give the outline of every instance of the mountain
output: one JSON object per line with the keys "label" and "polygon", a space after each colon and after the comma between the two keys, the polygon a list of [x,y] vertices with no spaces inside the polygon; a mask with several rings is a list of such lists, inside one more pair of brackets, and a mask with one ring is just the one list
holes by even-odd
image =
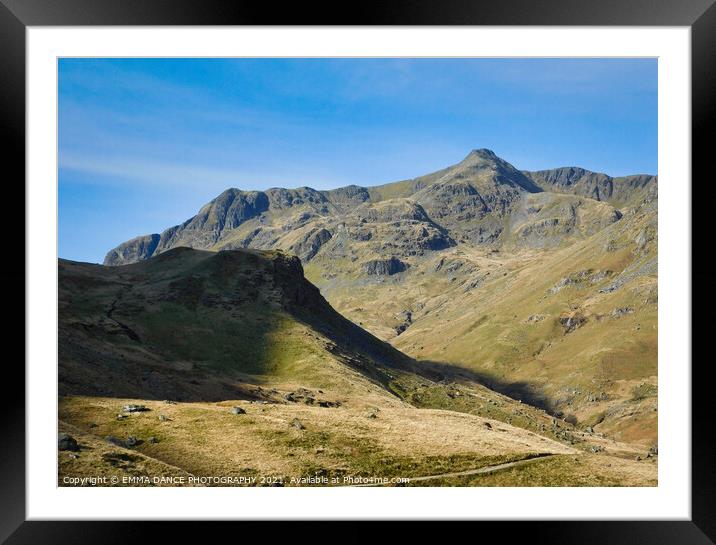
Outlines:
{"label": "mountain", "polygon": [[[498,246],[512,238],[516,229],[525,227],[524,220],[535,224],[529,230],[545,230],[542,240],[554,233],[557,238],[575,231],[581,234],[580,215],[598,215],[600,224],[618,219],[618,213],[611,205],[624,202],[656,185],[655,177],[644,176],[612,178],[578,169],[560,169],[530,173],[521,172],[488,149],[474,150],[460,163],[423,177],[369,188],[352,186],[321,192],[308,188],[249,191],[229,189],[201,208],[196,216],[159,234],[141,236],[121,244],[106,255],[105,265],[119,265],[139,261],[178,246],[212,250],[243,248],[280,249],[294,253],[306,261],[311,260],[334,235],[361,241],[373,236],[376,223],[389,223],[391,230],[401,231],[400,241],[392,246],[410,253],[439,249],[454,245],[456,240],[478,245],[491,244]],[[508,222],[517,208],[523,222],[518,227]],[[604,203],[598,207],[593,200],[595,196]],[[538,214],[546,207],[552,215]],[[589,199],[569,197],[563,193]],[[537,196],[547,190],[549,195]]]}
{"label": "mountain", "polygon": [[[614,177],[574,167],[522,172],[488,150],[478,149],[453,166],[417,178],[371,187],[349,186],[328,191],[308,189],[226,190],[182,224],[123,243],[108,253],[103,266],[60,261],[60,386],[62,419],[93,441],[92,423],[110,435],[136,423],[108,418],[120,399],[151,405],[153,411],[174,412],[213,452],[202,450],[201,465],[187,468],[173,452],[186,452],[182,427],[171,432],[157,458],[191,472],[234,468],[223,453],[232,449],[219,435],[186,421],[209,422],[230,403],[262,405],[240,439],[261,453],[268,466],[256,469],[286,474],[314,469],[296,465],[291,454],[299,442],[312,465],[332,474],[342,466],[354,473],[381,466],[375,454],[425,475],[427,455],[442,467],[455,469],[489,463],[485,451],[512,460],[546,451],[561,462],[531,461],[541,472],[519,471],[499,484],[532,482],[546,484],[652,484],[655,459],[626,467],[623,459],[657,451],[658,180],[648,175]],[[313,433],[307,442],[280,427],[295,417]],[[409,425],[416,436],[404,445],[387,431]],[[236,441],[230,419],[216,428]],[[506,430],[501,434],[476,434],[475,427]],[[67,471],[90,471],[68,459]],[[254,468],[257,459],[242,451],[243,462]],[[452,433],[471,438],[469,445],[453,438]],[[162,405],[161,398],[179,402],[177,407]],[[316,451],[333,452],[329,461]],[[356,427],[346,433],[344,421]]]}
{"label": "mountain", "polygon": [[[158,476],[188,479],[201,475],[237,479],[212,485],[270,485],[353,484],[349,479],[364,477],[412,477],[417,485],[516,485],[529,480],[530,485],[655,485],[656,461],[635,462],[635,455],[646,456],[646,450],[577,428],[543,410],[488,389],[479,375],[461,367],[413,359],[341,316],[304,276],[300,259],[280,251],[236,250],[213,252],[177,247],[137,263],[113,267],[59,260],[59,428],[77,440],[80,451],[60,451],[59,479],[109,475],[129,484],[172,484],[150,480]],[[500,467],[510,472],[493,475]]]}
{"label": "mountain", "polygon": [[327,382],[335,380],[331,366],[337,362],[359,370],[369,380],[378,384],[388,383],[386,368],[408,368],[412,360],[336,313],[304,275],[299,258],[276,251],[265,252],[248,250],[215,253],[176,247],[148,261],[117,268],[59,260],[60,347],[60,394],[65,395],[105,395],[162,399],[222,399],[244,395],[243,384],[236,379],[245,375],[267,375],[309,377],[321,384],[320,374],[328,372]]}
{"label": "mountain", "polygon": [[[572,166],[535,172],[520,171],[485,148],[471,151],[460,163],[422,177],[368,188],[353,186],[320,192],[307,188],[253,192],[230,189],[203,207],[195,217],[162,233],[132,240],[107,253],[106,265],[138,261],[180,245],[217,251],[235,248],[280,249],[300,257],[308,277],[342,315],[415,358],[460,366],[481,374],[494,388],[532,401],[583,426],[591,426],[646,445],[656,443],[657,177],[645,175],[614,177]],[[631,329],[628,336],[618,334],[627,323]]]}
{"label": "mountain", "polygon": [[544,191],[573,194],[592,198],[601,201],[605,201],[616,206],[626,206],[633,203],[639,199],[644,199],[649,195],[656,196],[657,177],[649,175],[638,175],[619,177],[614,178],[602,173],[597,173],[576,167],[563,167],[555,169],[529,172],[525,170],[524,174],[534,181]]}
{"label": "mountain", "polygon": [[[359,290],[336,307],[354,320],[362,321],[369,330],[379,331],[396,347],[415,357],[463,366],[482,373],[487,384],[509,395],[524,398],[538,392],[544,406],[583,427],[591,427],[618,439],[648,445],[657,442],[658,258],[656,202],[651,202],[624,212],[624,217],[587,237],[561,248],[545,251],[488,254],[455,249],[425,263],[421,271],[424,280],[389,293],[379,289],[370,296],[377,300],[390,297],[397,316],[407,308],[411,318],[409,326],[391,337],[363,312],[352,310],[370,308]],[[431,294],[417,304],[414,292]]]}

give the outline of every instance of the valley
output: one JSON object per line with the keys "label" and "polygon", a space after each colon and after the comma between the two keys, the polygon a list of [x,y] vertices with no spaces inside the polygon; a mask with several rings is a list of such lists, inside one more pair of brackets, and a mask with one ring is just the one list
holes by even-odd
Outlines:
{"label": "valley", "polygon": [[77,439],[81,450],[60,451],[59,479],[108,472],[119,475],[227,475],[270,478],[265,484],[304,485],[297,476],[321,476],[340,485],[360,476],[413,478],[417,486],[656,486],[658,465],[657,346],[657,178],[643,175],[615,178],[574,167],[523,173],[488,150],[473,150],[461,163],[416,179],[366,188],[354,186],[321,192],[308,188],[256,191],[226,190],[183,224],[123,243],[108,253],[104,265],[59,261],[59,430]]}

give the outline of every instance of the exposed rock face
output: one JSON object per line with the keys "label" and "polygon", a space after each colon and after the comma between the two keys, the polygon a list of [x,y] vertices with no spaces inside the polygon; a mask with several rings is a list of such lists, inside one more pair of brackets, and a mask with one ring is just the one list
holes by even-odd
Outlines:
{"label": "exposed rock face", "polygon": [[622,307],[620,308],[616,308],[612,311],[611,315],[615,318],[619,318],[628,314],[630,314],[634,313],[634,309],[631,307]]}
{"label": "exposed rock face", "polygon": [[158,245],[160,238],[160,234],[152,234],[150,235],[140,236],[121,244],[116,248],[107,253],[104,262],[107,265],[123,265],[146,259],[152,256]]}
{"label": "exposed rock face", "polygon": [[526,176],[488,150],[474,150],[460,163],[432,184],[417,192],[413,197],[426,211],[433,220],[448,229],[453,237],[465,237],[477,243],[494,243],[502,232],[502,218],[510,214],[514,205],[525,194],[541,192],[540,188]]}
{"label": "exposed rock face", "polygon": [[548,192],[527,195],[520,200],[513,209],[508,222],[508,232],[502,237],[505,243],[512,246],[536,248],[551,248],[559,246],[570,238],[590,236],[622,218],[623,214],[608,203],[599,202],[592,199],[559,194]]}
{"label": "exposed rock face", "polygon": [[[340,224],[350,239],[357,242],[370,242],[364,246],[372,254],[377,254],[386,260],[391,254],[403,256],[419,255],[427,251],[440,250],[456,244],[445,229],[430,218],[422,206],[409,199],[400,198],[361,206],[348,213]],[[332,254],[343,250],[343,248],[330,248]]]}
{"label": "exposed rock face", "polygon": [[[141,263],[118,269],[60,262],[63,317],[60,350],[64,393],[97,393],[129,398],[216,399],[246,399],[226,385],[208,387],[200,371],[209,357],[223,368],[258,374],[270,373],[283,350],[248,353],[258,337],[268,346],[302,337],[282,333],[281,324],[292,319],[331,339],[330,343],[306,343],[301,349],[322,349],[371,375],[368,353],[387,359],[380,344],[357,332],[361,327],[414,357],[435,363],[438,374],[441,362],[465,362],[465,368],[487,373],[499,372],[510,386],[507,393],[589,425],[595,410],[607,414],[598,430],[623,429],[632,434],[622,415],[632,410],[627,387],[612,387],[612,382],[650,379],[656,372],[657,178],[648,176],[613,178],[573,167],[538,173],[521,173],[486,150],[476,150],[458,165],[418,178],[370,188],[351,186],[330,191],[272,189],[259,192],[227,191],[203,208],[197,216],[160,234],[129,241],[107,255],[110,264]],[[96,291],[105,314],[89,317],[74,305],[85,292]],[[289,393],[284,402],[320,405],[327,400]],[[158,328],[170,315],[188,334]],[[331,313],[323,296],[356,325],[343,324]],[[651,406],[643,403],[638,413],[651,418]],[[90,384],[97,391],[77,392],[78,384]],[[165,362],[177,360],[177,366],[167,370]],[[303,270],[322,292],[303,278]],[[461,395],[451,388],[448,398]]]}
{"label": "exposed rock face", "polygon": [[302,239],[302,240],[291,247],[291,251],[302,259],[307,261],[314,257],[316,254],[325,243],[332,238],[331,232],[324,228],[319,228],[318,230],[312,231]]}
{"label": "exposed rock face", "polygon": [[602,173],[597,173],[576,167],[563,167],[554,169],[524,173],[545,191],[550,191],[584,196],[600,201],[605,201],[620,206],[628,204],[636,197],[643,197],[657,185],[657,177],[648,175],[637,175],[614,178]]}
{"label": "exposed rock face", "polygon": [[587,322],[587,318],[579,312],[573,314],[565,316],[560,317],[559,320],[560,325],[563,327],[565,335],[572,332],[578,328],[583,326]]}
{"label": "exposed rock face", "polygon": [[257,216],[268,209],[270,203],[269,196],[263,192],[246,192],[235,189],[228,189],[201,209],[198,214],[184,223],[166,230],[160,236],[160,241],[157,248],[157,253],[161,252],[173,247],[182,246],[201,248],[209,247],[217,242],[225,232],[234,229],[249,219]]}
{"label": "exposed rock face", "polygon": [[563,278],[551,288],[550,287],[549,294],[555,294],[565,288],[573,286],[581,287],[585,285],[597,284],[612,276],[613,272],[609,270],[600,270],[596,271],[589,269],[585,270],[579,271]]}
{"label": "exposed rock face", "polygon": [[391,275],[405,271],[407,267],[406,264],[395,257],[391,257],[390,259],[384,260],[372,260],[364,263],[363,267],[365,272],[369,275]]}
{"label": "exposed rock face", "polygon": [[265,192],[269,203],[269,208],[276,210],[280,210],[305,205],[309,205],[320,210],[328,211],[327,205],[329,201],[323,194],[311,188],[305,187],[296,189],[284,189],[282,188],[270,189]]}
{"label": "exposed rock face", "polygon": [[370,200],[369,190],[366,188],[354,185],[350,185],[345,187],[323,192],[328,200],[346,210],[359,205]]}
{"label": "exposed rock face", "polygon": [[379,223],[409,221],[432,223],[432,221],[422,206],[409,199],[392,199],[387,201],[382,201],[371,206],[365,206],[355,209],[351,216],[361,223]]}
{"label": "exposed rock face", "polygon": [[279,249],[296,254],[305,262],[321,257],[330,260],[348,258],[356,260],[349,249],[354,242],[366,243],[361,252],[383,260],[393,256],[408,257],[449,248],[462,241],[478,244],[525,246],[538,248],[558,246],[571,237],[588,236],[621,218],[621,212],[612,206],[630,203],[636,198],[656,197],[656,178],[652,176],[634,176],[615,178],[574,167],[535,172],[521,172],[489,150],[477,149],[458,164],[422,177],[369,188],[354,185],[322,192],[308,188],[247,191],[230,188],[207,204],[192,218],[161,233],[138,237],[122,244],[106,254],[105,265],[120,265],[141,261],[170,249],[183,246],[214,251],[240,248]]}

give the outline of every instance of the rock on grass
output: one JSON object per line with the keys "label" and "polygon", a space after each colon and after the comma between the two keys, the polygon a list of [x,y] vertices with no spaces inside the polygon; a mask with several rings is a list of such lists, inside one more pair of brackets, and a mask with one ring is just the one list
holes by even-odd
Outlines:
{"label": "rock on grass", "polygon": [[66,433],[60,433],[58,436],[58,449],[61,451],[78,451],[80,450],[79,446],[77,442],[73,437]]}

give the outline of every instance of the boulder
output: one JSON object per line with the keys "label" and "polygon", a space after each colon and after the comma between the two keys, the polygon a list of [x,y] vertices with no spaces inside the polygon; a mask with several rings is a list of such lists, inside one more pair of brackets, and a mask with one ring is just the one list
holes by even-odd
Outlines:
{"label": "boulder", "polygon": [[246,410],[241,407],[234,407],[230,409],[231,414],[238,415],[246,414]]}
{"label": "boulder", "polygon": [[397,274],[406,270],[408,265],[394,256],[388,259],[379,259],[367,261],[363,265],[364,272],[369,275],[376,275],[381,276]]}
{"label": "boulder", "polygon": [[79,446],[77,442],[73,437],[66,433],[60,433],[58,436],[58,449],[61,451],[78,451],[80,450]]}
{"label": "boulder", "polygon": [[122,407],[122,411],[127,413],[142,412],[149,411],[150,409],[143,405],[131,404],[127,404]]}
{"label": "boulder", "polygon": [[634,309],[630,307],[620,307],[622,308],[617,308],[612,311],[611,315],[615,318],[619,318],[625,315],[630,314],[634,312]]}
{"label": "boulder", "polygon": [[117,437],[109,435],[105,437],[105,441],[106,441],[120,447],[127,448],[131,448],[140,445],[143,441],[132,435],[128,436],[126,440],[123,440]]}
{"label": "boulder", "polygon": [[572,315],[565,316],[559,317],[559,322],[564,330],[565,335],[570,333],[582,326],[587,322],[587,318],[581,314],[576,313]]}
{"label": "boulder", "polygon": [[290,427],[300,430],[304,430],[306,428],[305,427],[298,418],[294,418],[290,423]]}

